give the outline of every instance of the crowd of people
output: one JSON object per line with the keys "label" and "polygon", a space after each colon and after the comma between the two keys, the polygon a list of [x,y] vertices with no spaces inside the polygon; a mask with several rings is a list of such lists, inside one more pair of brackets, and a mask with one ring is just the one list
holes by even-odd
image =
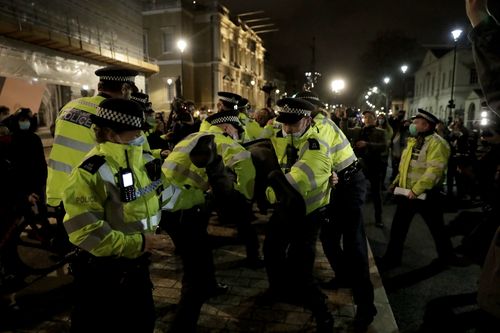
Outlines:
{"label": "crowd of people", "polygon": [[[468,262],[453,248],[443,217],[444,193],[450,202],[480,201],[484,206],[482,222],[499,226],[500,125],[498,76],[500,72],[499,26],[488,12],[485,0],[467,0],[467,12],[474,28],[471,38],[481,84],[490,107],[497,116],[488,127],[468,131],[460,119],[445,125],[434,114],[422,109],[409,120],[402,109],[391,115],[366,110],[360,115],[350,109],[338,109],[330,116],[320,98],[309,90],[277,101],[276,111],[268,107],[249,113],[250,101],[233,92],[218,92],[217,111],[202,119],[196,117],[194,103],[176,99],[167,120],[154,111],[147,94],[139,92],[134,82],[136,71],[110,66],[95,71],[99,78],[98,95],[74,99],[60,109],[54,128],[54,142],[46,164],[41,140],[36,134],[36,117],[30,109],[21,108],[10,115],[8,108],[0,107],[1,174],[15,195],[1,191],[1,215],[13,218],[22,213],[23,207],[38,204],[58,213],[70,240],[79,250],[70,265],[76,291],[71,319],[71,332],[107,331],[154,332],[155,313],[149,269],[151,253],[166,248],[170,236],[182,261],[183,273],[181,296],[170,332],[195,332],[201,307],[206,300],[227,290],[227,286],[217,281],[207,228],[211,212],[215,211],[222,223],[234,223],[246,251],[245,265],[252,269],[266,268],[269,284],[269,297],[273,300],[300,303],[315,316],[318,332],[333,332],[334,319],[326,303],[326,297],[314,278],[315,244],[319,239],[332,270],[332,279],[322,284],[324,288],[351,287],[357,309],[353,323],[356,330],[365,332],[377,314],[369,269],[368,254],[362,209],[368,192],[374,207],[374,224],[384,229],[382,191],[395,194],[396,209],[391,226],[390,239],[385,255],[377,261],[380,269],[392,269],[402,263],[404,244],[412,219],[417,212],[422,215],[435,241],[439,262],[444,265],[463,265]],[[263,245],[252,224],[254,203],[264,212],[272,207]]]}

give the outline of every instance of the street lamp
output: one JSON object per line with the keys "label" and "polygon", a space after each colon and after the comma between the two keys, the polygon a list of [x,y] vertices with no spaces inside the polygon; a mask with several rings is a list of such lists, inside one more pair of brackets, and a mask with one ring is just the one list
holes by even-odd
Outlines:
{"label": "street lamp", "polygon": [[[345,81],[342,79],[336,79],[331,81],[331,89],[334,94],[334,100],[345,88]],[[337,100],[336,102],[335,99],[333,104],[337,104]],[[338,103],[338,104],[342,104],[340,103]]]}
{"label": "street lamp", "polygon": [[453,93],[454,95],[455,77],[456,63],[457,43],[462,33],[462,30],[458,29],[451,31],[452,36],[454,40],[454,46],[453,55],[454,53],[453,59],[452,80],[451,93],[451,97],[448,106],[449,110],[448,123],[451,123],[453,110],[455,107],[454,98]]}
{"label": "street lamp", "polygon": [[184,83],[183,81],[184,77],[183,72],[183,53],[187,46],[187,42],[183,39],[182,38],[178,40],[176,44],[181,54],[181,59],[180,78],[181,83],[180,86],[180,90],[179,92],[181,98],[183,95],[183,87]]}
{"label": "street lamp", "polygon": [[386,101],[385,110],[386,108],[387,112],[390,110],[389,105],[389,91],[388,84],[389,84],[391,80],[390,77],[386,76],[387,77],[384,77],[383,81],[386,86],[386,91],[385,95]]}
{"label": "street lamp", "polygon": [[403,90],[402,97],[402,110],[406,109],[405,108],[406,90],[406,77],[405,75],[409,67],[405,64],[403,64],[400,68],[401,71],[403,76],[402,89]]}

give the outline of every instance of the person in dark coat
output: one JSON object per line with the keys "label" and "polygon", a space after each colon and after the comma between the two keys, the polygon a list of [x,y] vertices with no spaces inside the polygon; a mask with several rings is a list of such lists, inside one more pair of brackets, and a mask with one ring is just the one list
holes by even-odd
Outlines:
{"label": "person in dark coat", "polygon": [[35,133],[37,126],[33,112],[28,108],[20,108],[13,114],[11,124],[12,135],[11,148],[12,153],[11,156],[14,167],[14,176],[16,180],[15,192],[20,200],[28,200],[32,205],[38,202],[45,203],[45,188],[47,176],[47,165],[42,142],[39,136]]}

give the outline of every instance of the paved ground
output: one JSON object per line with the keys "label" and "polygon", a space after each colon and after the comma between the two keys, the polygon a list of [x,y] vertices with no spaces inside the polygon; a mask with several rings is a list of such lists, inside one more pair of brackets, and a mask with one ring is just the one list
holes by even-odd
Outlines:
{"label": "paved ground", "polygon": [[[208,231],[217,238],[217,245],[214,251],[218,279],[231,287],[226,295],[213,298],[203,306],[199,322],[199,332],[315,332],[315,325],[310,312],[296,306],[284,303],[262,304],[261,296],[268,286],[264,269],[252,270],[242,267],[242,261],[244,257],[244,248],[235,241],[234,228],[219,225],[213,220]],[[71,292],[71,278],[62,271],[58,274],[54,274],[19,293],[17,297],[20,311],[8,312],[2,309],[0,319],[0,332],[48,333],[53,332],[68,332],[68,317],[70,306],[69,296]],[[163,255],[155,256],[152,269],[155,288],[154,293],[158,316],[156,332],[165,332],[172,318],[180,293],[180,279],[182,272],[180,261],[170,250]],[[398,332],[396,324],[377,270],[372,260],[371,272],[375,289],[376,305],[379,313],[368,332],[389,333]],[[326,291],[329,305],[335,316],[336,332],[352,332],[350,328],[355,311],[350,290],[342,289],[336,292]],[[319,279],[328,279],[332,273],[319,245],[316,265],[316,274]],[[263,229],[268,216],[259,216],[259,220],[255,223],[259,230]]]}
{"label": "paved ground", "polygon": [[[424,221],[418,214],[412,222],[405,244],[402,266],[392,270],[382,273],[382,280],[399,329],[401,333],[428,333],[432,332],[477,333],[500,333],[500,323],[480,310],[477,304],[475,295],[481,270],[480,266],[474,264],[464,267],[441,267],[433,262],[437,255],[432,237]],[[389,201],[384,206],[383,216],[386,227],[382,229],[375,227],[374,223],[372,206],[369,202],[365,207],[365,228],[373,253],[377,256],[382,256],[389,240],[390,228],[396,205]],[[464,204],[460,204],[459,210],[445,213],[445,221],[448,225],[461,211],[478,211],[478,208],[469,208]],[[460,244],[462,236],[456,236],[452,238],[455,247]],[[448,330],[436,328],[444,323]],[[451,324],[455,324],[459,327],[450,331]],[[443,206],[448,205],[443,200]]]}

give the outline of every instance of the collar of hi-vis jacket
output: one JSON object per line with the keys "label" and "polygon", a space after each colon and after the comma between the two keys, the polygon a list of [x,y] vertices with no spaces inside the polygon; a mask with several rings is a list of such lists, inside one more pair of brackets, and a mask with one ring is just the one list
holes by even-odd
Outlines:
{"label": "collar of hi-vis jacket", "polygon": [[128,159],[128,165],[142,165],[146,163],[143,160],[143,146],[134,146],[125,144],[121,144],[110,142],[100,143],[96,148],[98,152],[98,154],[101,153],[106,156],[106,161],[118,167],[127,168],[127,163],[126,156]]}

